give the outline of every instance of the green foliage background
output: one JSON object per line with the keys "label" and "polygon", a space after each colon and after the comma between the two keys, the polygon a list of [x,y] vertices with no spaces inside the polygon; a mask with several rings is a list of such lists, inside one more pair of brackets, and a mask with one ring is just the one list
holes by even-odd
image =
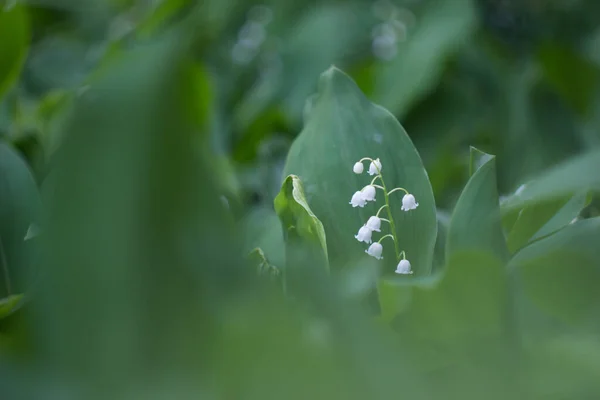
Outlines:
{"label": "green foliage background", "polygon": [[[600,4],[595,0],[349,0],[271,1],[229,0],[0,0],[0,399],[274,398],[553,399],[599,397],[600,379],[600,271],[598,203],[595,195],[600,189]],[[381,158],[389,186],[403,186],[417,195],[419,209],[406,213],[393,209],[398,234],[416,273],[411,276],[394,275],[395,257],[387,245],[381,262],[365,255],[363,247],[352,237],[376,207],[355,210],[347,204],[353,192],[368,183],[352,173],[352,164],[363,156]]]}

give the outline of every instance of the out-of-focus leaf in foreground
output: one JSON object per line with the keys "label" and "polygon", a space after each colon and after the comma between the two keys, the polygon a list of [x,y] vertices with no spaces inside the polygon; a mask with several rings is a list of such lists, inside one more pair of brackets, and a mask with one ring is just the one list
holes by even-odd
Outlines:
{"label": "out-of-focus leaf in foreground", "polygon": [[600,218],[592,218],[568,225],[557,232],[533,243],[520,250],[511,261],[509,267],[512,277],[513,293],[517,326],[523,348],[528,356],[529,383],[544,398],[563,398],[568,397],[593,398],[600,388],[598,384],[598,370],[600,342],[597,337],[600,330],[597,317],[600,301],[597,283],[600,279],[600,249],[598,245],[600,238]]}
{"label": "out-of-focus leaf in foreground", "polygon": [[524,248],[515,255],[510,264],[521,294],[541,312],[567,323],[584,323],[590,320],[600,305],[600,293],[597,289],[597,283],[600,279],[600,248],[598,244],[600,237],[600,218],[592,218],[569,225],[559,231]]}
{"label": "out-of-focus leaf in foreground", "polygon": [[44,335],[39,337],[41,353],[59,381],[82,392],[75,397],[96,398],[126,398],[127,392],[135,398],[145,390],[151,380],[158,390],[177,394],[200,395],[202,383],[197,379],[212,354],[209,343],[214,336],[215,319],[225,302],[206,301],[216,292],[228,293],[236,288],[241,271],[242,263],[233,264],[238,254],[236,240],[214,181],[214,171],[210,160],[200,157],[203,139],[193,128],[197,126],[187,101],[194,95],[186,81],[186,32],[178,32],[123,53],[92,82],[88,91],[78,99],[61,146],[55,153],[53,167],[44,193],[49,210],[49,220],[43,236],[46,272],[34,310],[35,322]]}
{"label": "out-of-focus leaf in foreground", "polygon": [[[513,380],[517,372],[513,363],[507,334],[508,300],[507,274],[502,263],[488,252],[454,252],[440,276],[412,279],[393,278],[381,280],[378,287],[383,319],[391,322],[403,346],[403,354],[415,369],[429,376],[428,382],[442,397],[454,399],[465,398],[486,398],[501,399],[514,396],[520,388]],[[467,384],[456,385],[461,376],[478,377]],[[490,392],[490,385],[498,385]]]}
{"label": "out-of-focus leaf in foreground", "polygon": [[[332,269],[344,266],[364,255],[364,247],[353,238],[359,228],[383,205],[383,194],[379,192],[376,200],[363,208],[354,208],[348,203],[354,193],[370,183],[368,174],[357,175],[352,172],[353,164],[363,157],[379,158],[382,164],[382,171],[388,190],[399,186],[405,188],[415,196],[420,207],[409,212],[401,211],[402,192],[392,194],[390,200],[392,213],[397,225],[397,234],[400,248],[406,251],[416,275],[427,275],[431,269],[437,228],[435,204],[431,187],[420,157],[407,134],[391,113],[369,101],[351,79],[339,69],[332,67],[320,76],[318,96],[312,99],[312,107],[308,112],[304,128],[291,147],[283,173],[298,175],[304,184],[307,202],[317,217],[322,221],[327,235],[328,251]],[[392,272],[397,265],[391,245],[384,247],[384,260],[387,271]]]}

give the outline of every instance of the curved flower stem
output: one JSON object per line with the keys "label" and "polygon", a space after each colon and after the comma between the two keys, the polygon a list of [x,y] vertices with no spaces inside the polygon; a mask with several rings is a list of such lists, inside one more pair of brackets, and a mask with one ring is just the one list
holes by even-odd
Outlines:
{"label": "curved flower stem", "polygon": [[403,260],[404,260],[406,259],[406,255],[404,250],[402,251],[401,251],[400,255],[401,255]]}
{"label": "curved flower stem", "polygon": [[360,162],[367,161],[374,162],[374,160],[368,157],[365,157],[361,159],[357,162]]}
{"label": "curved flower stem", "polygon": [[394,240],[394,247],[396,258],[396,262],[400,257],[400,253],[399,244],[396,235],[396,229],[395,224],[389,204],[389,194],[386,187],[380,168],[374,163],[374,164],[377,169],[380,180],[383,187],[385,202],[386,207],[390,226],[391,233]]}
{"label": "curved flower stem", "polygon": [[405,192],[408,196],[409,192],[405,189],[400,187],[393,189],[387,194],[389,195],[396,191],[400,191],[400,190]]}
{"label": "curved flower stem", "polygon": [[391,237],[394,241],[395,243],[395,239],[394,235],[390,234],[387,234],[385,235],[378,240],[377,243],[381,243],[382,240],[388,237]]}
{"label": "curved flower stem", "polygon": [[380,175],[376,175],[372,180],[370,184],[371,185],[373,185],[375,181],[379,178],[380,178]]}
{"label": "curved flower stem", "polygon": [[386,207],[389,205],[386,204],[382,206],[381,206],[377,212],[376,215],[376,217],[379,217],[380,212]]}
{"label": "curved flower stem", "polygon": [[379,185],[370,185],[372,186],[379,189],[384,190],[385,190],[385,188]]}
{"label": "curved flower stem", "polygon": [[390,223],[390,221],[389,220],[384,218],[380,218],[381,221],[386,221],[384,222]]}

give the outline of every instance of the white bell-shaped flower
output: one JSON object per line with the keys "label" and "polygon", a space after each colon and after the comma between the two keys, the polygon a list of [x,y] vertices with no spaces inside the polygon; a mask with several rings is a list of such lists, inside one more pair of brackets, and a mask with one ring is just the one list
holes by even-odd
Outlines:
{"label": "white bell-shaped flower", "polygon": [[401,274],[412,274],[413,272],[411,269],[411,265],[409,261],[405,259],[403,259],[398,263],[397,268],[394,273]]}
{"label": "white bell-shaped flower", "polygon": [[364,197],[363,192],[359,191],[358,191],[356,192],[355,192],[351,199],[352,200],[348,203],[350,204],[354,207],[364,207],[367,202],[367,201]]}
{"label": "white bell-shaped flower", "polygon": [[372,185],[367,185],[362,189],[363,197],[366,201],[375,201],[376,193],[376,188]]}
{"label": "white bell-shaped flower", "polygon": [[401,210],[406,211],[413,210],[417,208],[419,204],[415,202],[415,197],[411,194],[407,194],[403,197],[402,201],[402,205]]}
{"label": "white bell-shaped flower", "polygon": [[371,256],[375,257],[377,259],[383,259],[382,254],[383,250],[383,246],[380,243],[376,242],[372,244],[371,244],[367,250],[364,251]]}
{"label": "white bell-shaped flower", "polygon": [[356,174],[362,174],[364,170],[364,166],[362,162],[356,162],[353,167],[353,172]]}
{"label": "white bell-shaped flower", "polygon": [[381,219],[379,217],[375,216],[371,216],[367,222],[366,225],[369,229],[373,231],[380,232],[381,223]]}
{"label": "white bell-shaped flower", "polygon": [[372,230],[368,227],[366,226],[362,226],[359,230],[357,235],[355,235],[355,238],[360,242],[370,243],[372,242],[371,238],[372,234]]}
{"label": "white bell-shaped flower", "polygon": [[376,175],[380,173],[382,168],[382,165],[379,159],[379,157],[372,162],[370,164],[369,169],[368,171],[369,175]]}

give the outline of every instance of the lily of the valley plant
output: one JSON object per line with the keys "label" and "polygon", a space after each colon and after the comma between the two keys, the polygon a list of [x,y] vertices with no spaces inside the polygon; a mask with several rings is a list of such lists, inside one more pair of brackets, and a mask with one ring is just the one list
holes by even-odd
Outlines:
{"label": "lily of the valley plant", "polygon": [[[397,237],[395,224],[390,207],[389,195],[397,191],[401,191],[405,193],[402,199],[402,203],[401,210],[406,212],[416,209],[419,205],[416,201],[415,197],[402,187],[395,188],[388,192],[382,174],[382,165],[379,158],[375,159],[364,157],[353,165],[353,172],[356,174],[361,174],[365,171],[363,162],[368,161],[370,162],[368,174],[374,176],[370,183],[360,190],[355,192],[352,197],[350,203],[354,207],[363,207],[370,201],[376,202],[377,189],[382,190],[385,200],[385,204],[380,207],[375,215],[370,217],[364,225],[359,230],[355,237],[360,242],[371,244],[365,252],[377,259],[382,259],[383,249],[382,241],[386,238],[391,238],[394,242],[397,265],[395,272],[398,274],[412,274],[411,265],[407,259],[405,251],[400,249]],[[373,232],[381,232],[381,225],[382,221],[387,223],[389,227],[390,233],[383,235],[378,241],[373,243],[372,238]],[[384,208],[387,213],[387,219],[378,217]],[[381,185],[375,184],[378,180]]]}

